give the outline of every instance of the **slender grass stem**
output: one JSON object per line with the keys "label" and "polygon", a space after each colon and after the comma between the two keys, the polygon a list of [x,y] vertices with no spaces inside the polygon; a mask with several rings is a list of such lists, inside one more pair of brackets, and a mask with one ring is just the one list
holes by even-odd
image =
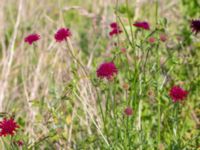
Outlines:
{"label": "slender grass stem", "polygon": [[[160,103],[160,94],[158,93],[158,99],[157,100],[158,101],[158,110],[157,110],[158,111],[158,146],[160,145],[160,141],[161,141],[161,103]],[[158,91],[159,92],[159,91]]]}
{"label": "slender grass stem", "polygon": [[130,133],[129,128],[129,119],[127,115],[126,122],[126,132],[127,138],[126,138],[128,141],[128,147],[130,150],[130,143],[131,145],[130,140],[130,135],[129,131]]}
{"label": "slender grass stem", "polygon": [[158,23],[158,7],[159,3],[158,0],[156,0],[155,5],[155,17],[156,15],[155,19],[157,20],[155,20],[157,25]]}
{"label": "slender grass stem", "polygon": [[[158,147],[160,145],[161,141],[161,95],[160,90],[161,89],[157,88],[157,102],[158,106],[157,104],[158,117],[157,115],[158,119],[158,130],[157,139]],[[159,50],[159,44],[157,44],[156,47],[156,54],[157,68],[159,68],[160,61],[159,57],[159,53],[158,48]],[[157,78],[157,85],[159,88],[159,81]]]}
{"label": "slender grass stem", "polygon": [[97,97],[97,101],[100,111],[102,118],[104,126],[105,124],[105,119],[102,106],[99,94],[97,89],[94,85],[94,88],[96,92]]}
{"label": "slender grass stem", "polygon": [[124,30],[129,43],[132,49],[134,49],[134,46],[131,41],[129,37],[129,35],[124,25],[124,24],[121,19],[120,16],[117,16]]}
{"label": "slender grass stem", "polygon": [[[116,1],[115,9],[116,11],[115,12],[116,16],[117,16],[118,16],[118,5],[119,1],[117,0]],[[117,35],[117,47],[118,47],[120,42],[119,35],[118,33]],[[118,21],[117,17],[116,18],[116,22],[118,22]]]}
{"label": "slender grass stem", "polygon": [[174,116],[175,122],[174,120],[175,124],[174,126],[175,132],[175,140],[178,147],[179,145],[179,137],[180,139],[179,134],[180,136],[179,131],[179,114],[178,116],[179,110],[179,103],[176,103],[174,107],[175,111],[175,118]]}
{"label": "slender grass stem", "polygon": [[134,38],[132,26],[131,19],[128,12],[129,12],[129,5],[128,0],[126,0],[126,5],[127,11],[127,15],[130,28],[131,31],[132,43],[134,43]]}
{"label": "slender grass stem", "polygon": [[69,39],[66,40],[67,46],[71,55],[75,61],[79,64],[82,69],[84,74],[87,76],[88,74],[84,66],[80,61],[79,59],[75,57],[74,50],[74,49]]}

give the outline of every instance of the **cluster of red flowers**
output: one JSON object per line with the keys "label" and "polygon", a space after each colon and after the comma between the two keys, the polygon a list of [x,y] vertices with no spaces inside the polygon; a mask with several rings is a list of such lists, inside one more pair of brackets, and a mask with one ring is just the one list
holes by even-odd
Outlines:
{"label": "cluster of red flowers", "polygon": [[[67,37],[68,39],[71,35],[71,33],[69,29],[67,28],[63,28],[59,29],[55,34],[54,37],[57,42],[61,42],[67,40]],[[35,33],[33,34],[31,34],[24,38],[24,41],[30,45],[32,45],[32,44],[40,39],[40,35]]]}
{"label": "cluster of red flowers", "polygon": [[[118,34],[122,33],[122,31],[119,26],[116,22],[114,22],[110,24],[111,30],[109,33],[110,36],[118,35]],[[144,21],[142,22],[137,22],[133,24],[134,26],[145,30],[150,30],[150,27],[148,22]]]}
{"label": "cluster of red flowers", "polygon": [[114,22],[110,24],[111,29],[112,29],[109,34],[111,36],[116,35],[122,33],[122,31],[116,22]]}
{"label": "cluster of red flowers", "polygon": [[[118,73],[117,67],[115,66],[114,62],[105,62],[107,63],[102,63],[99,67],[96,72],[97,73],[97,77],[102,78],[110,79],[111,78]],[[182,88],[178,86],[173,86],[170,90],[169,95],[173,101],[174,102],[178,102],[182,101],[187,97],[188,93],[187,91],[186,91]],[[116,35],[122,33],[122,32],[116,22],[114,22],[110,24],[110,26],[112,29],[112,31],[108,34],[111,36]],[[149,30],[150,30],[150,26],[148,22],[144,21],[142,22],[137,22],[133,24],[136,27],[140,29]],[[200,31],[199,27],[200,21],[199,21],[196,20],[191,23],[191,26],[196,33]],[[133,113],[133,111],[131,107],[127,107],[124,111],[124,112],[127,116],[131,116]],[[160,34],[159,37],[160,41],[164,42],[167,40],[167,36],[164,34]],[[149,43],[153,43],[152,44],[156,42],[156,38],[152,37],[151,37],[148,39]],[[124,52],[126,51],[126,48],[122,48],[121,51]]]}
{"label": "cluster of red flowers", "polygon": [[[159,37],[161,42],[165,42],[167,40],[167,36],[164,34],[160,34],[160,36]],[[149,37],[148,42],[152,44],[156,42],[156,38],[152,37]]]}
{"label": "cluster of red flowers", "polygon": [[[115,66],[114,62],[105,62],[100,65],[96,72],[97,76],[97,77],[102,78],[110,79],[115,75],[117,75],[118,71],[117,67]],[[4,119],[0,124],[0,128],[2,128],[0,135],[5,135],[9,134],[13,135],[15,130],[19,127],[18,126],[12,119],[8,120]],[[170,91],[169,95],[175,103],[181,101],[187,97],[188,93],[188,92],[178,86],[173,86]],[[72,35],[69,29],[67,28],[61,28],[55,33],[54,37],[57,42],[60,42],[65,41]],[[121,30],[119,25],[115,22],[114,22],[110,24],[111,30],[109,33],[110,37],[111,36],[117,35],[123,32]],[[40,35],[38,34],[31,34],[26,37],[25,37],[24,41],[31,45],[40,39]],[[150,26],[148,22],[144,21],[137,21],[132,25],[140,29],[146,30],[150,30]],[[192,31],[196,33],[200,32],[200,20],[193,20],[192,19],[191,24]],[[124,113],[128,116],[132,115],[133,111],[132,108],[128,107],[124,110]],[[161,34],[160,37],[160,41],[164,42],[167,40],[167,36],[165,34]],[[156,39],[153,37],[148,38],[149,43],[155,43]],[[120,51],[124,52],[127,50],[123,47]]]}

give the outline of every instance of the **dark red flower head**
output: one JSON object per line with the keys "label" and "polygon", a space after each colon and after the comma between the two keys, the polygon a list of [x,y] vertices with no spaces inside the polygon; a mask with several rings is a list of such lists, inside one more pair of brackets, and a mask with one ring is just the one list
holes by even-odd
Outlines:
{"label": "dark red flower head", "polygon": [[24,142],[22,140],[18,140],[17,142],[16,140],[16,144],[20,147],[24,145]]}
{"label": "dark red flower head", "polygon": [[148,22],[144,21],[142,22],[137,22],[133,24],[135,27],[141,28],[146,30],[150,30],[150,27]]}
{"label": "dark red flower head", "polygon": [[122,33],[122,31],[116,22],[114,22],[110,24],[111,30],[109,34],[111,36],[116,35]]}
{"label": "dark red flower head", "polygon": [[174,102],[178,102],[184,100],[187,96],[188,94],[189,93],[180,87],[178,86],[173,86],[170,91],[169,94],[169,95],[172,99]]}
{"label": "dark red flower head", "polygon": [[196,34],[200,32],[200,19],[198,20],[192,20],[190,26],[192,28],[192,32],[194,32]]}
{"label": "dark red flower head", "polygon": [[124,112],[127,116],[131,116],[133,113],[133,112],[132,108],[128,107],[124,110]]}
{"label": "dark red flower head", "polygon": [[28,35],[27,37],[25,37],[24,41],[27,43],[29,43],[29,45],[32,45],[32,43],[38,41],[40,39],[40,35],[38,34],[32,34]]}
{"label": "dark red flower head", "polygon": [[102,64],[101,64],[97,70],[96,73],[97,73],[97,77],[101,78],[105,78],[110,79],[115,75],[119,72],[118,71],[114,63],[112,62],[106,62]]}
{"label": "dark red flower head", "polygon": [[124,48],[121,48],[121,52],[125,53],[126,52],[126,48],[122,47]]}
{"label": "dark red flower head", "polygon": [[160,34],[160,40],[163,42],[167,41],[167,36],[164,34]]}
{"label": "dark red flower head", "polygon": [[116,22],[112,22],[110,25],[111,28],[118,28],[118,24]]}
{"label": "dark red flower head", "polygon": [[154,37],[150,37],[148,40],[148,42],[152,44],[155,43],[156,39]]}
{"label": "dark red flower head", "polygon": [[59,42],[63,42],[61,41],[67,40],[67,38],[71,36],[71,33],[69,29],[67,28],[62,28],[60,29],[56,32],[55,37],[54,35],[56,41]]}
{"label": "dark red flower head", "polygon": [[17,124],[12,118],[8,119],[4,118],[1,122],[0,120],[0,127],[1,131],[0,132],[0,136],[5,136],[9,135],[13,136],[17,128],[19,128],[19,126]]}

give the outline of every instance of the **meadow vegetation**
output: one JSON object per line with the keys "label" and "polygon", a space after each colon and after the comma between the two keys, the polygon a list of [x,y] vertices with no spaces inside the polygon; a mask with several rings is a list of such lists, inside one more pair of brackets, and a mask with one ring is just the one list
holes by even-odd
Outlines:
{"label": "meadow vegetation", "polygon": [[104,150],[200,150],[200,12],[200,0],[194,0],[6,0],[1,0],[0,5],[0,150]]}

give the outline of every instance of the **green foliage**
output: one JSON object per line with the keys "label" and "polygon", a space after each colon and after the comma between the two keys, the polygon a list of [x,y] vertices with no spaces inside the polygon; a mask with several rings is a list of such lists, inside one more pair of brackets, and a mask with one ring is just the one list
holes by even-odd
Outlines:
{"label": "green foliage", "polygon": [[199,7],[200,9],[200,2],[197,0],[182,0],[183,10],[185,15],[191,17],[198,17],[200,14],[199,9],[200,11]]}

